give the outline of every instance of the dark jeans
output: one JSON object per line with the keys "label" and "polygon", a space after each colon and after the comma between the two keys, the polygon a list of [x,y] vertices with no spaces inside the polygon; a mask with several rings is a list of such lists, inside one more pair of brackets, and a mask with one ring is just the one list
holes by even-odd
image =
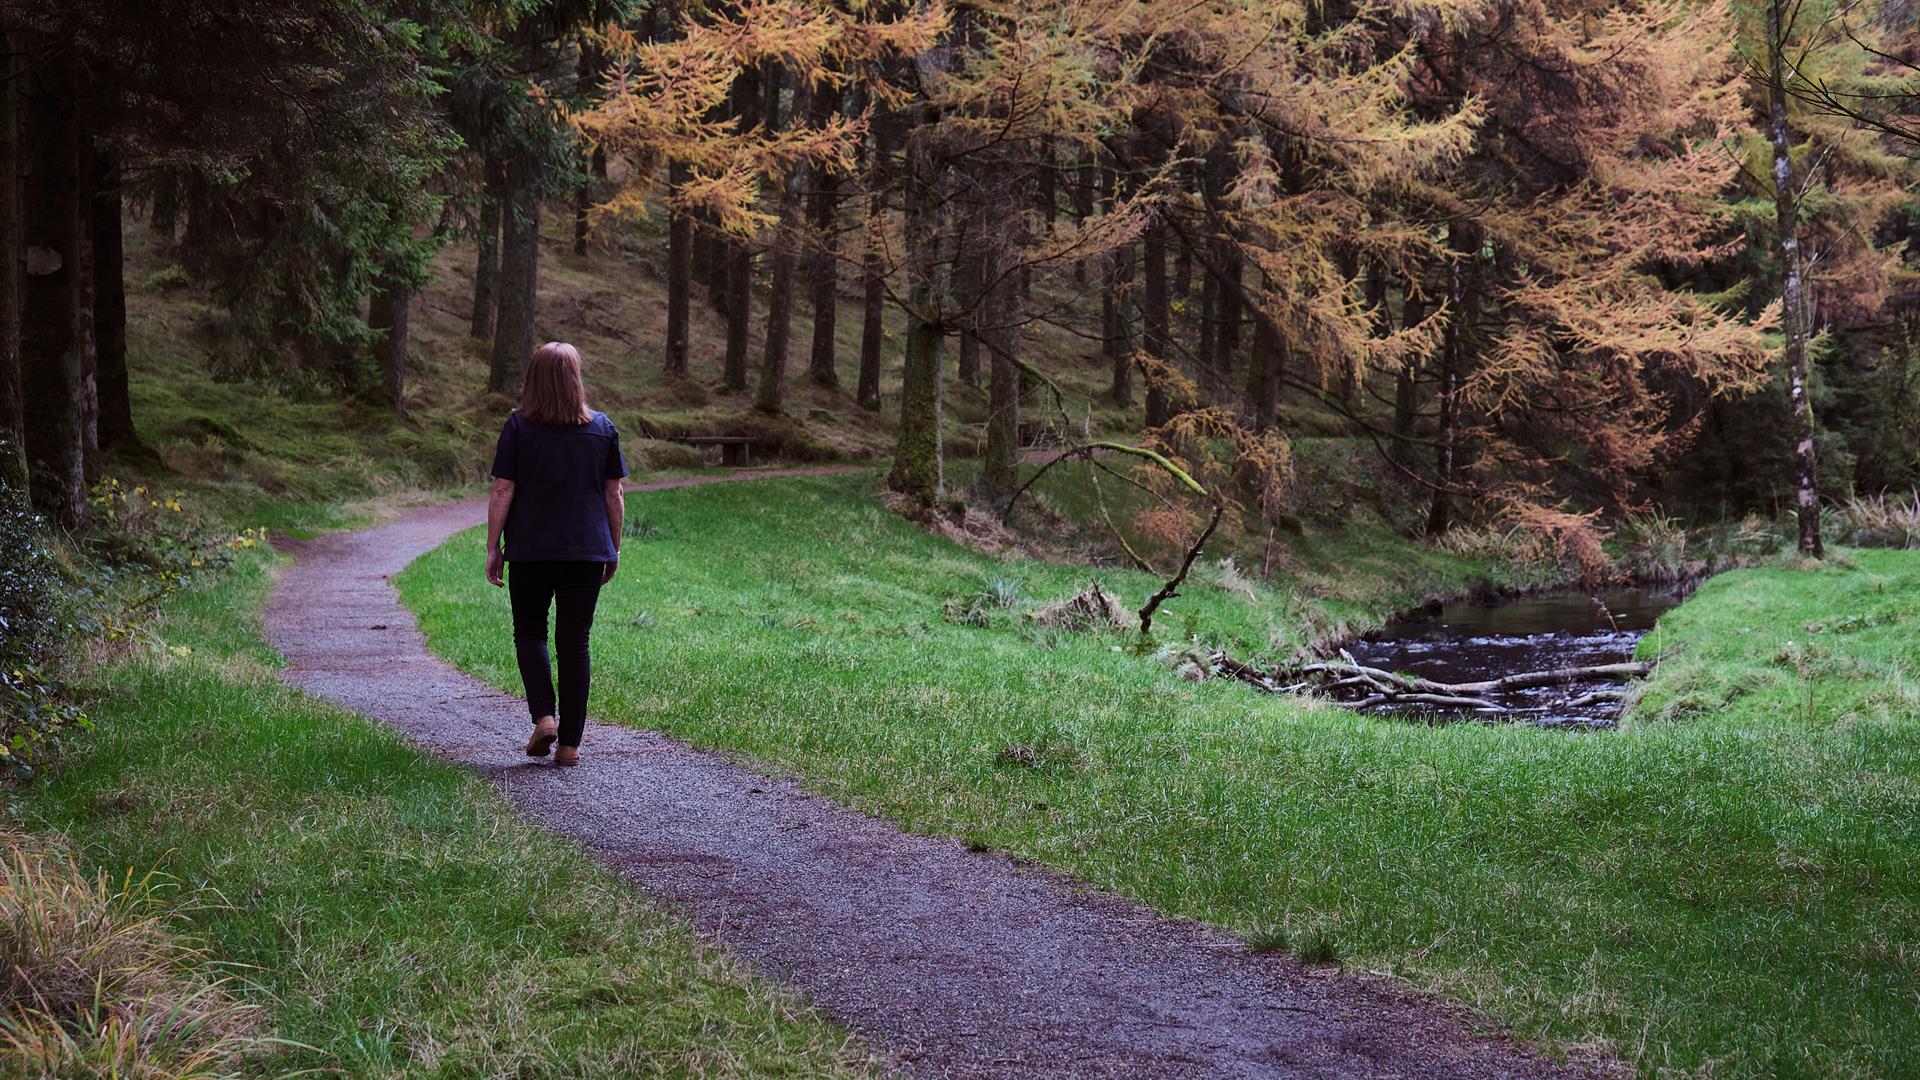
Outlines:
{"label": "dark jeans", "polygon": [[[589,635],[604,571],[602,563],[579,561],[522,561],[508,564],[508,581],[516,654],[532,719],[557,715],[559,724],[558,743],[563,746],[578,747],[584,730],[590,676]],[[547,646],[547,621],[549,606],[555,608],[554,638],[558,654],[559,693],[557,714],[553,678]]]}

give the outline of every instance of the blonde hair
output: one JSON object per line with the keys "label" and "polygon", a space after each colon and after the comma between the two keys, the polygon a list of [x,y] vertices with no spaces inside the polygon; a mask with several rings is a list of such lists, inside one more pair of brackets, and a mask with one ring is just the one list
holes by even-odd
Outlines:
{"label": "blonde hair", "polygon": [[525,374],[519,411],[525,419],[550,425],[577,426],[587,424],[592,418],[585,399],[581,355],[573,345],[562,342],[548,342],[535,349]]}

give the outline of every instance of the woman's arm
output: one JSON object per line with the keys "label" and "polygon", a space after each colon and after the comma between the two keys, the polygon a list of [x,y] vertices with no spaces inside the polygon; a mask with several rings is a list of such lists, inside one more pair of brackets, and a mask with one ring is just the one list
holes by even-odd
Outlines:
{"label": "woman's arm", "polygon": [[496,478],[493,483],[488,504],[486,551],[486,579],[497,587],[504,585],[504,552],[501,546],[502,533],[514,495],[514,481]]}
{"label": "woman's arm", "polygon": [[607,564],[603,576],[603,584],[612,580],[616,572],[623,533],[624,513],[624,500],[622,492],[622,482],[618,477],[605,480],[603,494],[605,502],[608,526],[615,557],[615,561]]}

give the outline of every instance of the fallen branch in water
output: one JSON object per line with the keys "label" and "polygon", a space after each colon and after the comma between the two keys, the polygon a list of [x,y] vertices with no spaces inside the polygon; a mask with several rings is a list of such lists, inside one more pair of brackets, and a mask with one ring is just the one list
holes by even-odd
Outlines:
{"label": "fallen branch in water", "polygon": [[[1647,674],[1653,665],[1645,662],[1623,662],[1523,672],[1486,680],[1451,683],[1409,676],[1361,664],[1343,650],[1339,659],[1319,661],[1270,671],[1234,659],[1223,652],[1212,653],[1210,666],[1215,675],[1235,679],[1268,693],[1313,694],[1355,709],[1398,706],[1418,706],[1486,712],[1503,711],[1495,696],[1514,690],[1606,679],[1623,680]],[[1595,690],[1568,703],[1569,708],[1581,708],[1624,700],[1624,690]]]}

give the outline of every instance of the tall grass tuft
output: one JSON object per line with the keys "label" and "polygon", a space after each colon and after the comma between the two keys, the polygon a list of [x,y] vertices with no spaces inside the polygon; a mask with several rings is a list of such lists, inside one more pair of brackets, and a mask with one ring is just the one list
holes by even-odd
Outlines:
{"label": "tall grass tuft", "polygon": [[1904,497],[1882,494],[1851,497],[1836,507],[1833,514],[1841,542],[1849,546],[1906,549],[1920,548],[1920,489]]}
{"label": "tall grass tuft", "polygon": [[1482,526],[1462,526],[1450,529],[1431,540],[1434,547],[1454,556],[1471,559],[1484,559],[1516,565],[1529,565],[1550,561],[1557,555],[1550,538],[1519,524],[1502,527],[1488,523]]}
{"label": "tall grass tuft", "polygon": [[1671,582],[1699,574],[1705,567],[1698,560],[1688,558],[1688,533],[1676,518],[1656,510],[1629,514],[1618,529],[1618,537],[1625,549],[1629,572],[1637,579],[1655,582]]}
{"label": "tall grass tuft", "polygon": [[0,833],[0,1076],[125,1077],[146,1080],[183,1080],[231,1075],[249,1049],[258,1044],[255,1010],[232,999],[221,980],[205,976],[206,957],[169,934],[151,875],[115,882],[103,875],[90,879],[69,859],[47,851],[18,836]]}

